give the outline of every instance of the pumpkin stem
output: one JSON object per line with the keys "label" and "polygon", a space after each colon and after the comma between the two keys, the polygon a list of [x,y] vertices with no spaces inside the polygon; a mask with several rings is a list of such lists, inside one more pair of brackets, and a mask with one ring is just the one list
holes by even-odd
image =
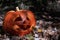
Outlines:
{"label": "pumpkin stem", "polygon": [[19,11],[19,7],[16,7],[16,10]]}

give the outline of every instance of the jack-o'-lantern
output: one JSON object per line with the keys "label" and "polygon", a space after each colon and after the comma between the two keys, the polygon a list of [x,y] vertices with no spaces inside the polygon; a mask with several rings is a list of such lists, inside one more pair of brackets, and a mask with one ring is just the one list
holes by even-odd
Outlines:
{"label": "jack-o'-lantern", "polygon": [[27,10],[18,10],[18,8],[16,9],[19,11],[11,11],[7,12],[7,14],[5,16],[3,24],[3,28],[5,31],[6,32],[14,35],[23,36],[31,32],[32,31],[32,27],[34,27],[36,23],[35,20],[34,16],[32,12]]}

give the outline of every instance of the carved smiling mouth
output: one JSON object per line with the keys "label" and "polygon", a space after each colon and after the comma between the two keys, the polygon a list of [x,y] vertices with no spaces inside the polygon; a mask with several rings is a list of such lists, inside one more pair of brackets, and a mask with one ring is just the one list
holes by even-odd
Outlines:
{"label": "carved smiling mouth", "polygon": [[23,25],[17,25],[20,26],[21,31],[22,30],[26,30],[30,28],[30,26],[28,24],[26,27]]}

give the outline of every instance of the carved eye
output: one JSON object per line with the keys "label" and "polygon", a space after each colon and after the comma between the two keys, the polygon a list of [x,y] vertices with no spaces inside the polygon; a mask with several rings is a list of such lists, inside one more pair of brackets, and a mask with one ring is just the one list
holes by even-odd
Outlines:
{"label": "carved eye", "polygon": [[22,21],[22,18],[20,17],[18,17],[14,20],[17,21]]}

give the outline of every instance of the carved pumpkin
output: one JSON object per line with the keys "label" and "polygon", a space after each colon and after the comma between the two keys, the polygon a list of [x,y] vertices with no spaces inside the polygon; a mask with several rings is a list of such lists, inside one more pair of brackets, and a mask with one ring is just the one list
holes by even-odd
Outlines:
{"label": "carved pumpkin", "polygon": [[13,35],[23,36],[31,32],[32,31],[32,27],[36,26],[35,25],[35,20],[34,16],[32,12],[27,10],[21,10],[17,11],[11,11],[7,12],[7,15],[6,13],[5,18],[3,24],[3,29],[6,30],[4,31]]}

